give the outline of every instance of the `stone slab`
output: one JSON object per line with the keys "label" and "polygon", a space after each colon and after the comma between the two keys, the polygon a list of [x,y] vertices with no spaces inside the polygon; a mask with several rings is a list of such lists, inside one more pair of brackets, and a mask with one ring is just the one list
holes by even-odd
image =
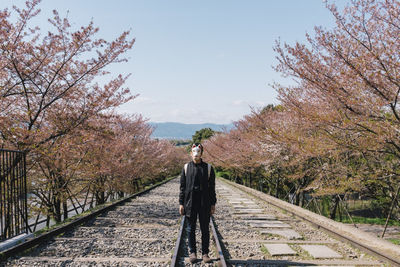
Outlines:
{"label": "stone slab", "polygon": [[255,202],[247,201],[242,201],[242,204],[244,204],[248,206],[252,205],[250,206],[257,206],[255,207],[259,208],[259,204],[258,206]]}
{"label": "stone slab", "polygon": [[253,205],[241,204],[245,209],[261,209],[260,206],[256,205]]}
{"label": "stone slab", "polygon": [[273,234],[282,236],[290,240],[299,239],[303,238],[302,237],[301,235],[292,229],[270,229],[266,230],[262,230],[261,233],[262,234]]}
{"label": "stone slab", "polygon": [[262,209],[236,209],[235,214],[236,212],[241,213],[247,213],[245,214],[254,213],[262,213],[265,211]]}
{"label": "stone slab", "polygon": [[242,202],[240,201],[229,201],[230,204],[242,204]]}
{"label": "stone slab", "polygon": [[245,206],[239,204],[236,204],[232,205],[234,209],[241,209],[239,210],[245,209]]}
{"label": "stone slab", "polygon": [[232,202],[239,202],[249,204],[257,204],[253,201],[245,198],[232,198],[232,197],[227,201]]}
{"label": "stone slab", "polygon": [[226,262],[234,266],[278,266],[276,265],[283,266],[297,266],[295,267],[304,266],[313,266],[313,267],[317,266],[321,267],[322,266],[333,266],[337,267],[352,266],[356,265],[358,266],[362,265],[363,266],[371,266],[375,267],[378,266],[382,266],[381,262],[374,261],[358,260],[329,260],[329,262],[326,260],[295,260],[295,265],[288,265],[288,260],[280,260],[276,259],[270,260],[258,260],[228,259]]}
{"label": "stone slab", "polygon": [[340,258],[344,257],[335,251],[324,245],[300,245],[300,247],[306,251],[313,257],[317,259],[336,258]]}
{"label": "stone slab", "polygon": [[244,211],[235,211],[234,210],[233,215],[239,216],[248,215],[257,216],[261,216],[265,213],[260,212],[260,213],[242,212]]}
{"label": "stone slab", "polygon": [[251,227],[260,228],[288,228],[292,227],[288,224],[278,221],[268,221],[260,223],[249,222],[249,224]]}
{"label": "stone slab", "polygon": [[[259,209],[263,210],[264,209],[259,207],[261,206],[251,205],[249,207],[249,205],[241,203],[242,204],[233,204],[235,205],[239,205],[243,207],[240,209],[244,209],[257,210],[261,210]],[[238,206],[237,208],[239,208]]]}
{"label": "stone slab", "polygon": [[249,223],[256,224],[261,224],[259,225],[268,224],[280,224],[278,225],[284,224],[289,225],[284,222],[277,220],[267,220],[253,221],[255,220],[251,221],[250,219]]}
{"label": "stone slab", "polygon": [[239,214],[234,216],[238,217],[239,219],[246,220],[276,220],[276,217],[271,216],[262,214],[255,214],[251,215],[245,214]]}
{"label": "stone slab", "polygon": [[239,215],[240,219],[245,220],[250,220],[254,222],[270,220],[276,220],[276,217],[272,215],[255,215],[253,216],[240,216]]}
{"label": "stone slab", "polygon": [[255,239],[246,239],[239,238],[235,239],[224,239],[224,242],[228,244],[233,243],[253,243],[270,244],[275,243],[273,244],[285,242],[287,244],[337,244],[340,242],[336,241],[331,241],[311,240],[275,240]]}
{"label": "stone slab", "polygon": [[264,244],[268,251],[271,256],[284,256],[297,255],[297,252],[292,249],[288,244],[283,244]]}

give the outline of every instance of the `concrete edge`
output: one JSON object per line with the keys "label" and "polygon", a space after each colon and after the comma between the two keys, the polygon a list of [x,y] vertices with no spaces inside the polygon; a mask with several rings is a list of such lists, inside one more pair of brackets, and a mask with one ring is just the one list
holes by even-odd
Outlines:
{"label": "concrete edge", "polygon": [[35,235],[32,233],[28,233],[30,234],[24,233],[26,234],[21,234],[0,243],[0,252],[1,252],[17,245],[26,241],[26,239],[31,238]]}
{"label": "concrete edge", "polygon": [[329,228],[335,231],[356,243],[360,243],[364,246],[381,253],[388,254],[394,258],[400,259],[400,247],[385,240],[378,238],[373,235],[339,222],[332,220],[321,215],[317,214],[298,206],[289,203],[251,188],[235,183],[219,177],[220,180],[268,202],[280,208],[305,218],[315,224],[324,227]]}

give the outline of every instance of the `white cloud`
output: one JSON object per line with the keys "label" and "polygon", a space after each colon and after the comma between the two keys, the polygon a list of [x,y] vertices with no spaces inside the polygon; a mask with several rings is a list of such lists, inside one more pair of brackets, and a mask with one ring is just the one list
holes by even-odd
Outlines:
{"label": "white cloud", "polygon": [[263,107],[267,105],[265,102],[261,101],[255,101],[256,106],[261,107]]}
{"label": "white cloud", "polygon": [[165,121],[173,122],[177,122],[193,124],[205,123],[209,123],[226,124],[238,119],[238,115],[236,114],[228,113],[227,110],[222,110],[218,112],[209,110],[205,110],[193,108],[174,108],[167,112],[163,113],[154,113],[149,117],[151,121],[160,122],[167,122]]}
{"label": "white cloud", "polygon": [[120,112],[131,113],[139,113],[151,121],[158,122],[172,122],[191,123],[195,124],[202,123],[208,123],[227,124],[240,119],[245,115],[251,113],[251,107],[258,108],[265,106],[263,101],[253,101],[237,100],[224,104],[222,103],[206,106],[201,103],[194,103],[184,102],[182,103],[178,101],[172,102],[158,100],[140,96],[136,99],[120,108]]}
{"label": "white cloud", "polygon": [[133,103],[138,104],[157,104],[157,100],[151,98],[145,97],[139,95],[139,96],[134,99],[133,102]]}
{"label": "white cloud", "polygon": [[232,102],[233,105],[238,106],[244,105],[248,105],[245,101],[241,100],[236,100]]}
{"label": "white cloud", "polygon": [[236,100],[232,102],[233,105],[238,106],[243,106],[250,107],[248,106],[255,107],[262,107],[266,106],[266,103],[262,101],[250,101],[240,100]]}

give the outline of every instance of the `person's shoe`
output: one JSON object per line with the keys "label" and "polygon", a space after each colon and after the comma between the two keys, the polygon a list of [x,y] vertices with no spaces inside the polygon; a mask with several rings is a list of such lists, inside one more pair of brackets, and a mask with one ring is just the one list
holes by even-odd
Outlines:
{"label": "person's shoe", "polygon": [[206,263],[211,263],[212,261],[210,257],[209,258],[208,254],[205,254],[201,257],[203,258],[203,262]]}
{"label": "person's shoe", "polygon": [[192,264],[196,262],[197,261],[197,257],[196,253],[191,253],[189,256],[189,260]]}

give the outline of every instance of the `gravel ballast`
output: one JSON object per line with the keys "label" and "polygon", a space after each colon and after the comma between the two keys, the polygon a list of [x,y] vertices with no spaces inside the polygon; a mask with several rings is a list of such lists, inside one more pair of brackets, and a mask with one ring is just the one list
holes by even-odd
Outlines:
{"label": "gravel ballast", "polygon": [[83,225],[53,239],[20,256],[3,263],[2,266],[144,266],[169,266],[180,224],[181,217],[178,212],[179,179],[174,179],[140,196],[135,198],[122,205],[102,214]]}
{"label": "gravel ballast", "polygon": [[[217,210],[215,217],[218,230],[222,237],[222,241],[224,245],[226,257],[231,264],[235,267],[235,262],[240,263],[238,266],[273,266],[271,262],[285,261],[295,263],[300,263],[304,261],[311,261],[318,265],[316,260],[306,251],[300,246],[304,244],[323,245],[333,250],[343,256],[339,261],[349,265],[360,266],[383,266],[382,263],[372,256],[346,243],[339,241],[320,229],[316,228],[309,223],[294,215],[276,207],[263,200],[254,197],[223,181],[218,179],[217,184],[218,201]],[[286,224],[293,230],[301,235],[301,239],[291,240],[284,237],[284,236],[272,234],[262,234],[263,227],[250,227],[250,220],[243,217],[259,216],[263,215],[277,218],[275,219]],[[288,244],[293,250],[297,252],[297,255],[271,256],[268,251],[264,243],[277,243]],[[254,203],[263,210],[261,215],[254,209],[254,215],[250,214],[243,215],[236,212],[239,208],[241,212],[244,206],[246,206],[246,201],[250,207],[249,212],[254,208]],[[240,204],[236,203],[238,199],[247,199]],[[330,259],[321,259],[329,263]]]}

